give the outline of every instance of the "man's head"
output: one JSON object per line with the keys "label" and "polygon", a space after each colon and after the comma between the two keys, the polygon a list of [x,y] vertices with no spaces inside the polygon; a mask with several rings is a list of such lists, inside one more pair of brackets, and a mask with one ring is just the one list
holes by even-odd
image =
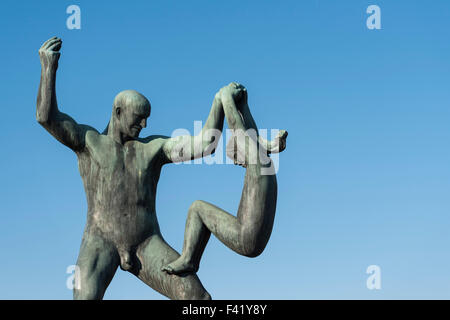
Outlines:
{"label": "man's head", "polygon": [[119,93],[114,100],[113,110],[114,126],[116,130],[120,131],[121,135],[126,138],[137,138],[141,130],[146,127],[146,123],[151,111],[151,106],[148,100],[141,94],[133,90],[126,90]]}

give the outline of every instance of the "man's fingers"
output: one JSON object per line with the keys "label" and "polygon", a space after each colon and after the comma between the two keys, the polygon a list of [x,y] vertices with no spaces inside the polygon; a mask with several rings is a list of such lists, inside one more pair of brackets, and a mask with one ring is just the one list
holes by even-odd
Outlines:
{"label": "man's fingers", "polygon": [[60,39],[56,38],[58,39],[54,39],[50,41],[49,41],[43,49],[47,50],[55,44],[57,43],[61,43],[62,42],[61,39]]}
{"label": "man's fingers", "polygon": [[55,39],[53,40],[48,43],[47,44],[45,48],[46,49],[48,49],[56,43],[58,43],[62,42],[61,39]]}
{"label": "man's fingers", "polygon": [[44,51],[56,52],[60,52],[59,51],[61,47],[61,42],[56,42],[52,44]]}
{"label": "man's fingers", "polygon": [[62,43],[63,42],[56,42],[58,43],[54,43],[49,49],[48,47],[48,50],[55,51],[59,51],[61,47]]}
{"label": "man's fingers", "polygon": [[50,42],[52,42],[56,40],[57,40],[59,39],[55,36],[56,37],[53,37],[49,39],[45,42],[44,43],[42,46],[42,48],[47,48]]}
{"label": "man's fingers", "polygon": [[42,44],[41,48],[45,48],[48,43],[49,42],[58,38],[55,36],[47,40]]}

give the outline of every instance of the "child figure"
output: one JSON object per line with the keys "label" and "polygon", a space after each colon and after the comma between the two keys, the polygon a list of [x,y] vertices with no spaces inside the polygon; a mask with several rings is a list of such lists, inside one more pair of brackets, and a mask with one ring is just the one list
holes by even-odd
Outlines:
{"label": "child figure", "polygon": [[170,274],[184,274],[198,271],[201,258],[211,233],[232,250],[247,257],[255,257],[261,254],[265,248],[271,234],[276,209],[277,191],[277,184],[274,166],[268,154],[284,151],[286,144],[287,131],[281,130],[273,141],[267,141],[259,136],[257,127],[247,103],[247,90],[241,85],[234,82],[220,90],[221,100],[229,128],[234,132],[227,146],[227,156],[233,159],[234,163],[246,168],[245,180],[237,215],[235,216],[207,202],[198,200],[194,202],[189,209],[185,230],[185,235],[182,254],[179,258],[162,268],[162,270]]}

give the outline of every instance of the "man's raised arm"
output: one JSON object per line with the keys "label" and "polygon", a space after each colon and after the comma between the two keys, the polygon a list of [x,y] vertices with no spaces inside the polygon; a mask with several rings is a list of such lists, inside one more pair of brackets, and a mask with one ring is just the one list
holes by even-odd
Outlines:
{"label": "man's raised arm", "polygon": [[88,126],[78,124],[69,116],[63,113],[58,110],[55,90],[56,74],[60,52],[62,42],[60,38],[54,37],[45,42],[39,50],[41,65],[41,77],[37,100],[36,118],[41,125],[59,141],[70,148],[75,151],[79,151],[84,148],[84,137],[87,130],[96,130]]}
{"label": "man's raised arm", "polygon": [[224,113],[219,92],[215,96],[207,121],[199,134],[194,136],[187,135],[169,138],[164,142],[163,149],[165,156],[169,162],[179,162],[191,160],[213,154],[218,144],[223,127],[224,117]]}

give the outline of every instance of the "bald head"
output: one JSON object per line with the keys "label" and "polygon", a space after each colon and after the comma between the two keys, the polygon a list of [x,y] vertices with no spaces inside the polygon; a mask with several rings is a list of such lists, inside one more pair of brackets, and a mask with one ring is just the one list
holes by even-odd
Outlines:
{"label": "bald head", "polygon": [[115,130],[119,130],[121,135],[126,139],[131,138],[137,138],[141,130],[146,127],[146,121],[150,114],[151,110],[151,105],[146,97],[134,90],[126,90],[121,92],[115,97],[113,105],[113,113]]}
{"label": "bald head", "polygon": [[131,108],[136,111],[142,114],[146,114],[150,115],[151,106],[147,98],[138,92],[134,90],[125,90],[116,95],[114,102],[114,108],[120,107],[123,111],[126,108]]}

